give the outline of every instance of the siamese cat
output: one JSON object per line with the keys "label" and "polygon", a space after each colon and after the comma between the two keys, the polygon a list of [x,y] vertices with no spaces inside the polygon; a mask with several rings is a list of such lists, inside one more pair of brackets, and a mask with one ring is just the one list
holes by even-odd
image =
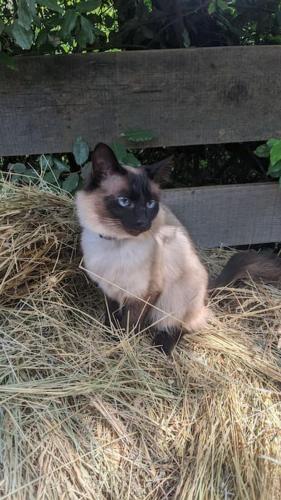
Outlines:
{"label": "siamese cat", "polygon": [[92,174],[86,186],[77,194],[76,203],[79,220],[82,227],[82,248],[86,270],[92,280],[98,284],[107,298],[106,323],[112,322],[125,328],[143,324],[150,325],[154,335],[154,344],[169,355],[179,339],[183,331],[197,331],[205,326],[210,314],[207,304],[208,289],[226,285],[249,274],[253,277],[260,277],[272,281],[281,278],[281,259],[265,257],[254,252],[237,254],[231,258],[219,277],[210,284],[208,274],[198,255],[187,231],[167,207],[160,202],[160,189],[155,180],[161,171],[166,168],[169,161],[164,160],[152,165],[145,165],[137,169],[120,165],[113,151],[106,145],[101,143],[96,146],[92,156]]}

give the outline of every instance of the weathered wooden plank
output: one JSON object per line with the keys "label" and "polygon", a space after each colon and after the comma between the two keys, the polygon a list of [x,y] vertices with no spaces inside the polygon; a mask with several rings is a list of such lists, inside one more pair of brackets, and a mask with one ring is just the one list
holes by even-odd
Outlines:
{"label": "weathered wooden plank", "polygon": [[150,145],[159,146],[168,146],[260,140],[281,134],[281,46],[259,46],[255,47],[231,47],[146,51],[65,56],[22,57],[18,59],[18,72],[1,66],[0,79],[0,155],[13,155],[70,151],[75,138],[81,134],[92,146],[99,141],[110,142],[118,137],[121,132],[129,128],[141,128],[154,130],[157,138]]}
{"label": "weathered wooden plank", "polygon": [[220,246],[241,245],[275,242],[281,242],[281,191],[277,183],[252,184],[191,188],[166,190],[163,194],[163,201],[168,205],[187,228],[198,246],[208,248]]}

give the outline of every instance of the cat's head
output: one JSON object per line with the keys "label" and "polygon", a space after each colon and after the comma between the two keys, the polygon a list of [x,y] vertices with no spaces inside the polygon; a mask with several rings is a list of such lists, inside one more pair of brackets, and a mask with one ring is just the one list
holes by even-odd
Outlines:
{"label": "cat's head", "polygon": [[82,226],[106,236],[117,238],[135,237],[150,230],[156,219],[159,211],[159,205],[160,189],[154,180],[161,170],[166,169],[170,162],[170,158],[151,165],[147,165],[136,168],[121,166],[111,148],[105,144],[99,143],[92,154],[92,172],[84,189],[78,193],[76,200],[79,218]]}

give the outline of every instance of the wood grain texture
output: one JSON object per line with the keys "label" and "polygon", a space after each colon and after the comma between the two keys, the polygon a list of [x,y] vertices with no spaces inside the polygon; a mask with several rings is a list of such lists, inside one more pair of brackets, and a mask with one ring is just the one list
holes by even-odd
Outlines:
{"label": "wood grain texture", "polygon": [[210,248],[219,246],[242,245],[275,242],[281,242],[281,190],[277,183],[262,183],[258,184],[252,184],[191,188],[164,190],[162,199],[173,211],[189,231],[196,244],[200,247]]}
{"label": "wood grain texture", "polygon": [[22,57],[17,60],[18,72],[1,66],[0,79],[0,155],[14,155],[63,152],[71,151],[74,139],[80,134],[93,147],[98,141],[109,142],[119,137],[121,132],[131,128],[151,129],[156,135],[153,146],[169,146],[261,140],[274,136],[281,136],[281,46],[257,46],[253,47],[229,47],[128,52],[65,56]]}

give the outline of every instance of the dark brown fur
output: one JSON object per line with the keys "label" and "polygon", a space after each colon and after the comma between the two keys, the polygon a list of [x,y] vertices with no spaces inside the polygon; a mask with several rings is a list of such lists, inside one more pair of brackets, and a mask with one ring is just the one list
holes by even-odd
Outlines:
{"label": "dark brown fur", "polygon": [[233,255],[229,260],[218,277],[210,280],[209,288],[213,289],[226,286],[239,280],[244,279],[250,276],[253,280],[261,279],[267,282],[278,282],[281,278],[281,259],[274,255],[266,255],[258,253],[254,251],[247,252],[243,252]]}

